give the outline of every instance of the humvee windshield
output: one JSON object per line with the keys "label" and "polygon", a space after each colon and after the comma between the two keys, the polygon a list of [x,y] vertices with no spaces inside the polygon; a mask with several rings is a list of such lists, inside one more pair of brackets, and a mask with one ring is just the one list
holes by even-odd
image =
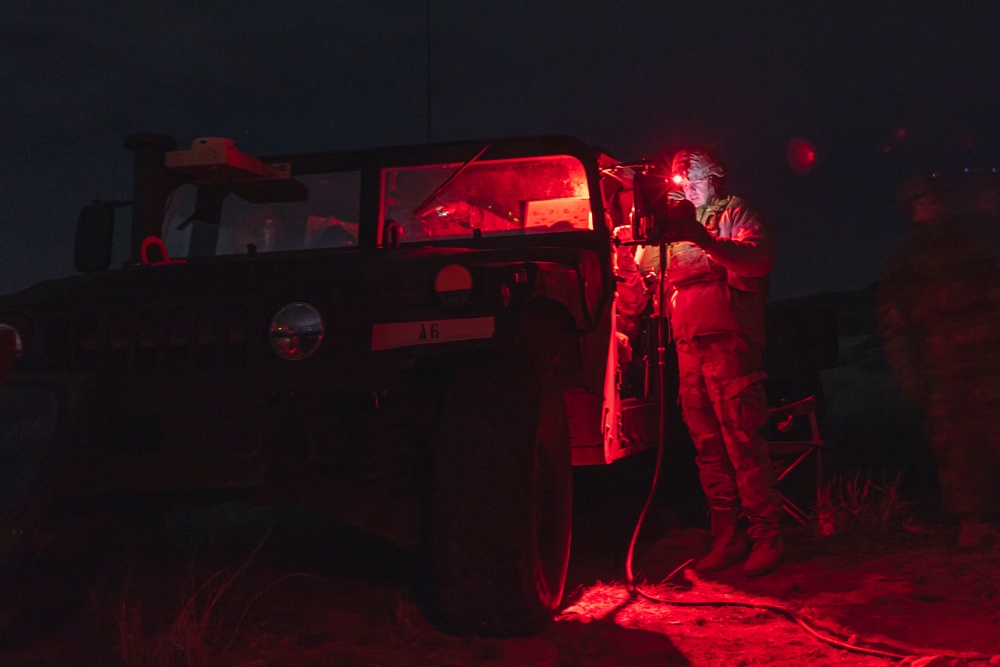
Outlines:
{"label": "humvee windshield", "polygon": [[[388,245],[389,233],[400,244],[470,237],[478,230],[484,235],[510,235],[592,230],[593,224],[585,168],[578,159],[563,155],[487,161],[456,163],[387,168],[381,171],[381,199],[378,244]],[[192,185],[180,186],[171,197],[165,214],[162,237],[169,256],[175,258],[256,253],[356,246],[359,240],[361,171],[296,175],[308,193],[302,201],[284,202],[249,201],[236,192]]]}
{"label": "humvee windshield", "polygon": [[[173,257],[244,254],[250,252],[290,251],[315,248],[355,246],[358,242],[361,176],[359,171],[296,176],[309,193],[303,201],[285,202],[251,202],[232,192],[221,194],[221,208],[215,210],[203,203],[213,195],[204,187],[201,193],[195,185],[183,185],[173,193],[166,210],[162,237],[169,255]],[[218,217],[218,223],[204,219]]]}
{"label": "humvee windshield", "polygon": [[410,243],[436,239],[471,237],[477,230],[484,235],[509,235],[586,230],[594,229],[584,166],[571,156],[543,156],[499,161],[474,161],[464,166],[460,163],[384,169],[382,179],[382,200],[379,239],[384,244],[388,235],[395,235],[400,243]]}

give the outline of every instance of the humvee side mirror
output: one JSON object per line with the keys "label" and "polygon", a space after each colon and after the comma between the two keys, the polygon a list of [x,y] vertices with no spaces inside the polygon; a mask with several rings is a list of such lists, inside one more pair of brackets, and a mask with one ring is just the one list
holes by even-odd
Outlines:
{"label": "humvee side mirror", "polygon": [[106,270],[110,267],[112,249],[115,214],[113,205],[102,203],[85,206],[79,214],[76,229],[74,252],[74,267],[78,272],[94,272]]}

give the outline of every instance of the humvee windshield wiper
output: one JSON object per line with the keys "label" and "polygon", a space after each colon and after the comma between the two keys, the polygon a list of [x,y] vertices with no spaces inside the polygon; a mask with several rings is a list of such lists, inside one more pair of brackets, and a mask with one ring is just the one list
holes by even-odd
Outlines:
{"label": "humvee windshield wiper", "polygon": [[462,165],[454,172],[430,195],[413,209],[413,213],[417,216],[420,217],[430,210],[431,204],[452,182],[491,147],[491,144],[486,144],[480,151]]}

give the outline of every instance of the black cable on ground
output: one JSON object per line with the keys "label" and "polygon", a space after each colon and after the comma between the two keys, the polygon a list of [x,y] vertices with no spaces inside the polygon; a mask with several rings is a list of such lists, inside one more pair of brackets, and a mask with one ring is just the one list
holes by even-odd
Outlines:
{"label": "black cable on ground", "polygon": [[[660,597],[642,590],[636,580],[633,570],[633,557],[636,544],[641,527],[652,501],[658,481],[659,469],[663,455],[663,438],[661,437],[657,459],[657,464],[650,490],[635,527],[628,549],[625,565],[627,585],[631,593],[650,601],[674,606],[735,607],[765,610],[792,621],[811,636],[833,647],[857,653],[897,660],[924,655],[916,652],[900,653],[853,644],[822,633],[801,616],[782,606],[765,603],[756,603],[722,600],[691,601]],[[930,655],[939,655],[943,657],[980,660],[990,660],[990,655],[973,653],[957,654],[935,653]],[[661,407],[660,433],[663,433],[663,420]]]}
{"label": "black cable on ground", "polygon": [[[665,358],[664,329],[667,325],[663,317],[658,317],[657,328],[657,357],[659,397],[660,402],[658,420],[660,438],[655,470],[650,488],[634,529],[626,556],[625,567],[627,585],[631,596],[639,596],[650,601],[674,606],[735,607],[765,610],[792,621],[810,635],[831,646],[856,653],[896,660],[902,660],[909,657],[923,657],[927,655],[915,652],[900,653],[853,644],[822,633],[793,611],[779,605],[721,600],[691,601],[660,597],[643,591],[636,581],[633,569],[633,558],[636,544],[646,515],[651,505],[658,483],[663,457],[665,436],[664,375]],[[975,653],[956,654],[934,653],[930,655],[969,660],[990,660],[990,655]],[[660,276],[663,275],[665,248],[660,246]],[[663,304],[662,283],[660,279],[660,308]],[[672,573],[668,579],[690,562],[690,560]]]}

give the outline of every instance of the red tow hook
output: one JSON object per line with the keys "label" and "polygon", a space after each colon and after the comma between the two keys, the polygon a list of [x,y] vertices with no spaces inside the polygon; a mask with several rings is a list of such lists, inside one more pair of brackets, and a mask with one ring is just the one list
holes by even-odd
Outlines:
{"label": "red tow hook", "polygon": [[[170,258],[164,243],[160,237],[149,235],[143,241],[141,247],[141,257],[143,265],[159,265],[185,263],[186,260],[182,258]],[[150,248],[154,248],[158,251],[160,258],[158,259],[150,256]]]}

